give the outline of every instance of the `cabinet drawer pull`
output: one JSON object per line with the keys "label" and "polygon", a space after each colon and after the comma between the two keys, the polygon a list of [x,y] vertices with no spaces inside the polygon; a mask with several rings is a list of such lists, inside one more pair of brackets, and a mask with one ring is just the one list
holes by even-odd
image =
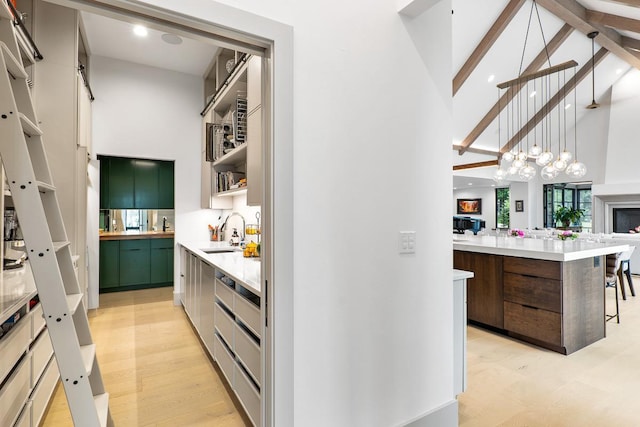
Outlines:
{"label": "cabinet drawer pull", "polygon": [[540,308],[536,307],[530,305],[522,304],[523,307],[531,309],[537,310]]}
{"label": "cabinet drawer pull", "polygon": [[131,251],[139,251],[142,249],[138,248],[134,248],[130,249],[127,250]]}

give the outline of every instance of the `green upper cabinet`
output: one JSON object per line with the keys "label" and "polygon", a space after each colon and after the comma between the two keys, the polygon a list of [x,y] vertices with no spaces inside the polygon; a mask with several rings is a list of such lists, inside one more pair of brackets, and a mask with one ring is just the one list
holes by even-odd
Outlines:
{"label": "green upper cabinet", "polygon": [[125,209],[135,207],[134,202],[134,175],[135,163],[133,159],[119,158],[111,158],[109,162],[109,185],[108,192],[109,208],[114,209]]}
{"label": "green upper cabinet", "polygon": [[174,162],[166,161],[162,161],[158,162],[159,166],[158,175],[158,209],[174,209]]}
{"label": "green upper cabinet", "polygon": [[100,209],[174,209],[174,162],[100,156],[101,164]]}
{"label": "green upper cabinet", "polygon": [[146,160],[135,160],[134,177],[134,208],[139,209],[157,209],[158,205],[158,173],[159,167],[158,162]]}

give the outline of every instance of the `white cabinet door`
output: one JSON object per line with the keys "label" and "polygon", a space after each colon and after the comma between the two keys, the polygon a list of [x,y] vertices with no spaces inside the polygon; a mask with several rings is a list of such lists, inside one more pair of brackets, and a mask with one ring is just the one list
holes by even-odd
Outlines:
{"label": "white cabinet door", "polygon": [[247,111],[249,115],[257,108],[261,106],[262,90],[262,58],[258,56],[253,56],[248,60],[247,81]]}
{"label": "white cabinet door", "polygon": [[201,294],[199,302],[200,310],[200,335],[210,354],[213,355],[214,341],[214,311],[215,289],[215,273],[214,268],[205,262],[201,262]]}
{"label": "white cabinet door", "polygon": [[247,198],[247,204],[250,206],[260,206],[262,202],[262,109],[260,106],[250,114],[247,119]]}

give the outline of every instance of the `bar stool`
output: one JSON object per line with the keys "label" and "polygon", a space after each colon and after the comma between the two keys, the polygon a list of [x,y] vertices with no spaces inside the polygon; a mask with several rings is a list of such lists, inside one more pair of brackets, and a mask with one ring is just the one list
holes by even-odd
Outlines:
{"label": "bar stool", "polygon": [[621,253],[614,254],[610,254],[606,256],[605,283],[605,288],[615,288],[616,308],[616,314],[614,315],[605,314],[606,322],[616,317],[618,325],[620,323],[619,310],[618,287],[618,270],[620,269],[621,261]]}
{"label": "bar stool", "polygon": [[623,277],[623,273],[626,276],[632,296],[636,297],[635,296],[635,291],[633,285],[630,268],[630,258],[636,247],[631,245],[629,250],[622,253],[621,258],[621,264],[617,274],[619,279],[622,296],[624,301],[626,299],[626,295]]}

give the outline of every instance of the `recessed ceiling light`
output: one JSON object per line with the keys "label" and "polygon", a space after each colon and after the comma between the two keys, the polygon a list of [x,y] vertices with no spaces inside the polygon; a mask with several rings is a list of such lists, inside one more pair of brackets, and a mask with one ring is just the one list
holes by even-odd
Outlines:
{"label": "recessed ceiling light", "polygon": [[164,33],[161,37],[163,41],[169,44],[176,45],[182,44],[183,41],[182,38],[174,34]]}
{"label": "recessed ceiling light", "polygon": [[618,75],[622,73],[622,69],[618,68],[617,70],[616,68],[616,74]]}
{"label": "recessed ceiling light", "polygon": [[495,184],[491,184],[491,187],[495,187]]}
{"label": "recessed ceiling light", "polygon": [[457,190],[457,187],[453,187],[453,190]]}
{"label": "recessed ceiling light", "polygon": [[567,104],[565,107],[565,110],[570,108],[571,106],[571,104]]}
{"label": "recessed ceiling light", "polygon": [[469,182],[471,183],[468,183],[469,186],[473,185],[473,183]]}
{"label": "recessed ceiling light", "polygon": [[531,98],[535,96],[537,92],[536,91],[532,91],[530,95]]}
{"label": "recessed ceiling light", "polygon": [[140,37],[145,37],[148,35],[148,31],[145,27],[140,25],[136,25],[133,29],[134,34]]}
{"label": "recessed ceiling light", "polygon": [[491,74],[488,78],[488,82],[491,83],[493,80],[494,82],[495,77],[496,76],[492,74],[492,76]]}

